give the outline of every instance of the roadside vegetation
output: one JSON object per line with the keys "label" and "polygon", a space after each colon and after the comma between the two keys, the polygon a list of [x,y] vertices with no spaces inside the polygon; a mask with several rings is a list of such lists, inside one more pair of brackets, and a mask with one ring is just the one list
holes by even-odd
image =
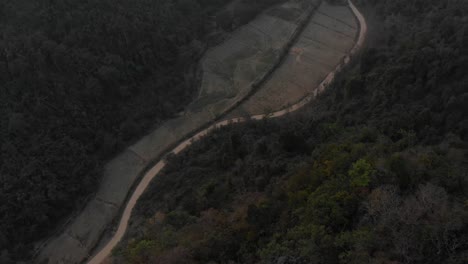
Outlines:
{"label": "roadside vegetation", "polygon": [[104,163],[117,153],[163,121],[175,116],[190,102],[198,86],[197,62],[206,48],[222,40],[228,32],[247,22],[267,6],[281,1],[181,0],[91,0],[37,1],[18,0],[0,2],[0,107],[0,202],[0,263],[7,263],[12,259],[26,259],[33,241],[48,235],[52,229],[75,209],[83,205],[85,198],[97,188]]}
{"label": "roadside vegetation", "polygon": [[135,209],[130,232],[114,253],[116,263],[380,263],[438,263],[461,264],[468,261],[468,98],[466,70],[468,66],[468,1],[412,0],[360,1],[362,10],[366,10],[370,28],[368,43],[361,56],[346,69],[320,98],[305,110],[282,119],[247,123],[221,129],[194,144],[190,149],[180,155],[169,158],[169,163],[162,175],[156,178]]}

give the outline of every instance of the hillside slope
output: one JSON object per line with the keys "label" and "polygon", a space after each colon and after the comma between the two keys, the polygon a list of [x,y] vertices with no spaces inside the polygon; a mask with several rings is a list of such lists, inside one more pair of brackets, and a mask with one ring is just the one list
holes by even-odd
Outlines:
{"label": "hillside slope", "polygon": [[0,114],[2,118],[0,125],[0,249],[3,264],[8,259],[26,259],[33,242],[50,234],[73,211],[82,208],[88,196],[96,190],[102,177],[104,165],[119,152],[152,129],[181,112],[193,98],[199,84],[198,61],[206,48],[221,41],[233,30],[249,21],[268,6],[282,1],[255,1],[169,0],[151,1],[143,0],[35,1],[0,1]]}
{"label": "hillside slope", "polygon": [[468,259],[468,163],[468,140],[467,78],[464,73],[468,67],[468,1],[370,0],[361,2],[361,8],[366,9],[370,28],[370,38],[361,58],[344,71],[325,93],[300,114],[292,114],[279,121],[268,120],[225,127],[210,135],[182,154],[170,158],[164,173],[154,181],[142,198],[133,217],[133,230],[126,243],[116,252],[117,260],[129,263],[206,263],[210,261],[222,263],[466,263]]}

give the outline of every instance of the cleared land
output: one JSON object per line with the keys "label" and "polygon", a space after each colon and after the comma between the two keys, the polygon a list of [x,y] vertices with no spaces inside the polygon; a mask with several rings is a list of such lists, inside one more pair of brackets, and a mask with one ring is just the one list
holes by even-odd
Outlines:
{"label": "cleared land", "polygon": [[356,20],[351,10],[346,6],[334,6],[329,4],[324,1],[314,15],[311,21],[291,49],[289,55],[282,64],[265,84],[251,97],[229,115],[229,118],[244,116],[249,116],[268,113],[280,110],[301,100],[301,99],[314,92],[318,85],[327,75],[331,71],[339,64],[344,57],[353,47],[358,28]]}
{"label": "cleared land", "polygon": [[234,105],[252,90],[252,84],[265,76],[279,61],[280,55],[288,45],[292,36],[300,24],[304,22],[315,1],[290,1],[267,11],[245,26],[233,33],[232,37],[220,46],[214,48],[208,52],[202,62],[204,74],[199,96],[189,107],[185,115],[167,122],[107,164],[99,191],[78,216],[72,220],[65,230],[58,236],[47,242],[38,257],[39,261],[48,259],[48,263],[79,263],[88,258],[90,253],[99,241],[102,234],[116,216],[125,200],[128,193],[135,181],[152,161],[162,155],[167,148],[181,140],[192,132],[197,130]]}

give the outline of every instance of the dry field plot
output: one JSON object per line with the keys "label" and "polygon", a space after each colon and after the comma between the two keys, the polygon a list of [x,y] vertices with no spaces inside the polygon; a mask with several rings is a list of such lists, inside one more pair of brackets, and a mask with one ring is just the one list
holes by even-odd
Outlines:
{"label": "dry field plot", "polygon": [[[235,37],[208,52],[202,62],[203,72],[204,72],[201,86],[199,96],[193,104],[196,107],[190,110],[194,111],[210,103],[218,101],[221,94],[227,99],[231,98],[243,90],[250,89],[250,84],[260,75],[266,73],[279,57],[280,51],[290,38],[296,27],[294,24],[268,15],[261,15],[258,19],[237,31]],[[214,99],[207,101],[205,97]],[[202,105],[198,101],[203,101]],[[218,96],[212,97],[213,94]]]}
{"label": "dry field plot", "polygon": [[228,118],[248,115],[263,114],[282,109],[301,100],[304,97],[313,92],[319,83],[325,78],[328,73],[336,67],[353,46],[355,37],[357,33],[357,23],[350,9],[346,6],[333,6],[328,4],[324,1],[314,15],[312,19],[304,31],[290,51],[289,56],[264,85],[250,98],[237,109]]}
{"label": "dry field plot", "polygon": [[291,2],[287,2],[282,5],[278,7],[274,7],[267,11],[266,14],[283,19],[283,20],[292,22],[293,23],[297,23],[297,18],[301,16],[303,10],[309,9],[311,6],[315,4],[313,1],[298,1],[294,2],[290,1]]}

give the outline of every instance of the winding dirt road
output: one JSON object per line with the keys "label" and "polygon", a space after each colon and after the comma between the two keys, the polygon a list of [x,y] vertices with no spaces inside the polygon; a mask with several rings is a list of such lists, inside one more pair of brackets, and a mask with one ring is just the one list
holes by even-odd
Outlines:
{"label": "winding dirt road", "polygon": [[[100,264],[110,255],[112,250],[122,239],[127,229],[129,220],[133,210],[138,200],[150,183],[160,172],[164,168],[166,164],[165,160],[160,160],[157,164],[152,167],[144,176],[141,181],[135,189],[125,208],[120,220],[117,230],[108,243],[93,257],[89,260],[88,264]],[[367,32],[367,24],[363,16],[350,0],[348,0],[349,7],[357,18],[360,28],[358,38],[354,46],[349,53],[344,59],[343,63],[338,65],[333,71],[329,73],[323,81],[319,85],[314,94],[306,97],[297,103],[282,110],[268,114],[254,115],[249,118],[253,120],[261,120],[265,118],[273,118],[280,117],[297,110],[303,107],[325,89],[327,85],[333,81],[335,76],[345,65],[349,63],[351,59],[359,50],[363,46]],[[230,124],[243,122],[247,120],[246,118],[232,118],[234,119],[224,120],[214,124],[198,133],[192,137],[184,141],[172,150],[172,154],[177,154],[184,150],[194,142],[199,140],[208,134],[213,130]]]}

